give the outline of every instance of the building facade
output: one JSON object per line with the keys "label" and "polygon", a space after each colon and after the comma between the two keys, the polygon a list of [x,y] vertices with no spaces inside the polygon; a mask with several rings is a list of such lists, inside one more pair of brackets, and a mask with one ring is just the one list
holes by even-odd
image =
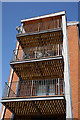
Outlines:
{"label": "building facade", "polygon": [[79,30],[79,22],[73,21],[75,22],[67,22],[66,18],[66,14],[64,10],[61,12],[55,13],[47,15],[21,20],[21,26],[16,28],[18,32],[16,36],[17,40],[16,48],[13,52],[13,54],[12,58],[10,62],[11,68],[9,79],[5,86],[4,94],[1,101],[3,105],[2,108],[1,115],[1,119],[11,118],[16,120],[20,119],[25,120],[23,119],[30,120],[40,119],[47,120],[51,119],[58,120],[64,120],[67,118],[73,118],[80,119],[80,99],[79,95],[80,91],[80,63]]}

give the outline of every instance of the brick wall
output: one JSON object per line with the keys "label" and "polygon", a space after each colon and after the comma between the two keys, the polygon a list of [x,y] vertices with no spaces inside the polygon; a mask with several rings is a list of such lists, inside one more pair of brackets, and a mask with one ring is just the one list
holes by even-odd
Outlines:
{"label": "brick wall", "polygon": [[78,70],[78,75],[79,79],[78,88],[78,103],[79,113],[78,111],[79,115],[79,120],[80,120],[80,45],[79,48],[79,57]]}
{"label": "brick wall", "polygon": [[68,39],[69,54],[69,58],[70,70],[71,84],[72,98],[73,110],[73,114],[74,118],[78,118],[78,111],[79,113],[78,104],[78,61],[79,53],[78,55],[79,49],[79,43],[78,36],[77,25],[72,25],[74,26],[69,26],[67,27]]}

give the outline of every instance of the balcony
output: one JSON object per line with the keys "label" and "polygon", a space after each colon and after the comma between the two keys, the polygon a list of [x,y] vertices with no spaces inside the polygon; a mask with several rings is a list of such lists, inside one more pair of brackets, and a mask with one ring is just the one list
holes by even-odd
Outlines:
{"label": "balcony", "polygon": [[[41,96],[50,96],[48,95],[53,96],[57,95],[55,96],[61,96],[59,95],[63,96],[64,94],[64,83],[63,79],[57,78],[59,79],[44,80],[36,80],[18,81],[20,82],[16,81],[11,83],[7,83],[4,85],[6,85],[5,87],[5,91],[3,95],[3,99],[5,98],[12,97],[10,98],[15,97],[26,97]],[[8,85],[11,84],[10,86]]]}
{"label": "balcony", "polygon": [[51,32],[48,31],[44,33],[29,34],[28,36],[28,34],[22,35],[21,33],[21,36],[17,36],[17,40],[18,40],[23,50],[24,48],[37,47],[42,47],[55,44],[62,44],[63,40],[63,35],[62,30],[58,30],[56,31],[49,31]]}
{"label": "balcony", "polygon": [[40,80],[24,81],[20,81],[12,82],[9,88],[9,84],[11,83],[6,83],[6,90],[4,94],[3,95],[2,100],[2,104],[6,106],[10,111],[14,113],[14,115],[19,117],[23,115],[27,117],[31,116],[35,116],[35,115],[39,116],[43,115],[43,116],[47,115],[51,115],[55,116],[56,115],[65,116],[65,105],[64,88],[64,80],[59,78],[58,79],[54,79]]}
{"label": "balcony", "polygon": [[62,56],[60,59],[60,57],[58,58],[52,58],[44,59],[40,59],[40,61],[36,60],[32,61],[33,60],[25,61],[19,61],[11,63],[10,64],[11,66],[14,70],[19,78],[23,80],[23,81],[28,80],[36,80],[47,79],[62,78],[64,77],[64,64]]}
{"label": "balcony", "polygon": [[40,59],[44,58],[42,59],[50,57],[55,57],[62,56],[62,46],[64,45],[60,44],[52,44],[54,45],[50,45],[38,47],[33,47],[25,48],[22,50],[19,49],[19,51],[17,50],[13,51],[13,54],[10,62],[20,61],[25,60]]}
{"label": "balcony", "polygon": [[28,34],[33,33],[37,33],[51,30],[61,29],[62,25],[61,27],[62,22],[61,24],[62,21],[61,16],[54,16],[56,17],[51,17],[42,19],[34,20],[24,22],[23,26],[21,26],[17,27],[18,35],[17,36],[21,35],[19,34],[23,34],[27,33]]}
{"label": "balcony", "polygon": [[62,44],[53,44],[55,45],[50,45],[42,47],[39,47],[25,48],[22,50],[17,50],[13,52],[13,56],[11,61],[10,64],[11,66],[14,70],[19,78],[23,80],[33,80],[48,79],[59,78],[63,78],[64,65],[62,53]]}

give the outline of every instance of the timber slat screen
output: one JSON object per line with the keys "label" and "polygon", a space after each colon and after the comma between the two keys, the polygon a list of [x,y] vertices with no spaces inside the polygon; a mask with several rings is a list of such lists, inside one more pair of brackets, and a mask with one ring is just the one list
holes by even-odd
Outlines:
{"label": "timber slat screen", "polygon": [[61,16],[57,16],[55,17],[50,17],[41,19],[28,21],[24,22],[24,23],[23,27],[26,33],[32,33],[39,32],[52,29],[56,29],[61,28],[61,23],[62,25],[61,21],[62,23]]}
{"label": "timber slat screen", "polygon": [[31,47],[36,47],[49,45],[54,44],[58,44],[62,43],[63,39],[63,37],[62,30],[58,30],[60,31],[47,32],[38,34],[30,35],[28,35],[17,37],[17,39],[19,42],[22,48]]}
{"label": "timber slat screen", "polygon": [[[12,82],[10,87],[9,88],[9,83],[4,84],[6,85],[5,89],[6,87],[6,90],[3,96],[3,98],[12,97],[22,97],[35,96],[39,96],[54,95],[64,95],[64,80],[59,78],[57,79],[43,80],[37,80],[23,81],[18,81]],[[15,89],[16,88],[18,89]]]}
{"label": "timber slat screen", "polygon": [[61,115],[65,115],[66,111],[65,103],[65,99],[60,99],[48,100],[44,99],[46,100],[41,100],[35,101],[37,100],[33,101],[15,101],[3,103],[4,105],[5,103],[6,107],[8,107],[10,111],[11,111],[16,115],[21,115],[19,116],[23,115],[26,115],[27,118],[27,116],[40,115],[55,115],[53,116],[58,115],[56,116],[60,115],[63,116]]}
{"label": "timber slat screen", "polygon": [[63,78],[64,76],[63,72],[64,70],[64,66],[63,68],[64,64],[62,57],[61,59],[46,60],[42,61],[30,62],[21,63],[15,64],[11,64],[12,67],[20,79],[25,80],[39,80],[44,79],[48,79],[52,78],[50,79],[57,78]]}

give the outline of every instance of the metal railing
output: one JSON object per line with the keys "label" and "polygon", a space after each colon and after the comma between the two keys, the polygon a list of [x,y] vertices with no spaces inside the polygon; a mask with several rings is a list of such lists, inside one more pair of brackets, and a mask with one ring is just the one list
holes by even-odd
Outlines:
{"label": "metal railing", "polygon": [[17,55],[16,52],[17,50],[13,51],[12,58],[11,57],[11,62],[14,61],[18,60],[16,61],[18,61],[26,59],[39,59],[47,57],[61,56],[62,56],[62,44],[57,44],[53,45],[50,45],[41,47],[37,47],[25,48],[22,50],[18,50],[18,53]]}
{"label": "metal railing", "polygon": [[32,33],[44,31],[53,29],[57,29],[61,28],[61,19],[56,19],[52,20],[44,21],[38,23],[34,23],[36,22],[28,24],[27,23],[23,26],[21,26],[17,27],[18,34],[25,33]]}
{"label": "metal railing", "polygon": [[64,81],[65,80],[61,79],[57,78],[59,79],[40,80],[36,80],[24,81],[20,81],[12,82],[10,88],[8,84],[10,84],[9,82],[5,84],[6,86],[5,85],[5,90],[3,96],[3,98],[10,97],[24,97],[39,96],[54,95],[64,95]]}

